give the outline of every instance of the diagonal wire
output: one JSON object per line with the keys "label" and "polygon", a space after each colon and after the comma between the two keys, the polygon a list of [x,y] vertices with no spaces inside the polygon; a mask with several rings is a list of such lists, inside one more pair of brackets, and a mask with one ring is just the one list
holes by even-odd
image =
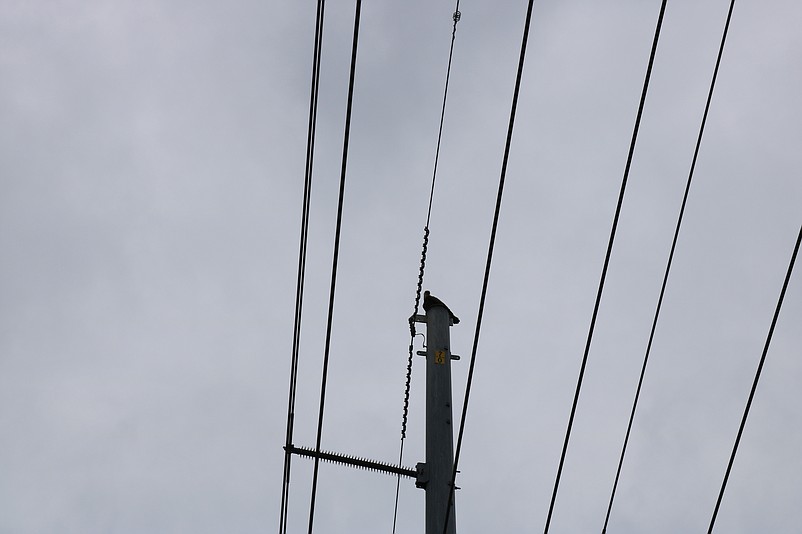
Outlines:
{"label": "diagonal wire", "polygon": [[802,242],[802,228],[801,226],[798,235],[775,311],[760,360],[750,392],[731,454],[709,526],[708,530],[708,534],[712,533],[723,496],[731,471],[737,451],[760,377],[778,318],[800,246],[800,242]]}
{"label": "diagonal wire", "polygon": [[731,18],[735,0],[731,0],[711,82],[690,169],[668,258],[648,341],[637,387],[619,460],[602,531],[602,534],[606,533],[613,504],[631,432],[639,398],[659,316],[675,251],[689,193],[712,98]]}
{"label": "diagonal wire", "polygon": [[544,533],[548,533],[558,490],[578,401],[601,299],[623,201],[632,160],[647,93],[667,1],[663,0],[661,6],[657,23],[645,78],[626,163],[616,209],[605,258],[588,334],[569,419],[546,521]]}
{"label": "diagonal wire", "polygon": [[[338,260],[346,176],[354,88],[361,7],[361,0],[356,0],[349,83],[343,147],[339,193],[332,268],[324,357],[322,374],[319,413],[315,452],[320,453],[328,367],[329,360]],[[315,457],[314,466],[308,527],[308,533],[312,534],[319,467],[319,458]]]}
{"label": "diagonal wire", "polygon": [[318,0],[316,17],[308,129],[301,225],[295,307],[292,353],[289,391],[284,465],[280,517],[279,534],[286,534],[291,464],[291,455],[288,451],[293,439],[295,405],[303,298],[310,204],[314,151],[322,43],[323,21],[325,0]]}
{"label": "diagonal wire", "polygon": [[[417,283],[413,315],[409,318],[410,339],[408,354],[407,369],[404,395],[399,460],[399,465],[402,464],[406,434],[413,359],[414,339],[416,335],[415,318],[418,314],[424,275],[429,233],[429,226],[435,186],[446,106],[457,24],[461,16],[459,9],[459,0],[457,0],[454,13],[452,17],[453,23],[447,70],[440,117],[435,158],[428,205],[426,224],[424,228],[424,232],[418,279]],[[396,533],[398,507],[400,490],[400,475],[396,482],[396,488],[392,534]]]}
{"label": "diagonal wire", "polygon": [[461,18],[461,14],[459,10],[459,0],[457,0],[453,17],[453,23],[447,70],[438,133],[437,145],[433,171],[431,189],[427,213],[426,227],[428,227],[430,220],[434,192],[439,158],[443,127],[447,98],[454,45],[457,27],[457,24]]}
{"label": "diagonal wire", "polygon": [[475,365],[478,344],[481,327],[498,224],[510,150],[526,53],[534,0],[529,0],[527,10],[516,77],[504,152],[494,213],[478,312],[464,398],[460,425],[450,486],[449,497],[446,509],[443,534],[447,532],[451,509],[454,500],[455,486],[464,433],[467,412]]}

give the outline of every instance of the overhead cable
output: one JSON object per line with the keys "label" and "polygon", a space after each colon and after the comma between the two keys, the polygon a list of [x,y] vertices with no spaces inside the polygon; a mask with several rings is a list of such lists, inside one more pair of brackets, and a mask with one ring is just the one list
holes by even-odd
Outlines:
{"label": "overhead cable", "polygon": [[606,533],[613,504],[630,436],[653,340],[665,292],[688,197],[710,106],[729,27],[735,0],[731,0],[712,77],[701,124],[679,213],[665,271],[651,328],[633,403],[610,497],[602,531],[602,534]]}
{"label": "overhead cable", "polygon": [[453,505],[455,486],[463,440],[466,418],[475,366],[478,344],[482,322],[492,260],[509,157],[524,65],[534,0],[529,0],[526,15],[512,102],[500,176],[488,250],[473,342],[459,429],[448,502],[445,515],[443,534],[447,532],[451,506]]}
{"label": "overhead cable", "polygon": [[708,529],[708,534],[712,533],[726,487],[746,422],[756,390],[775,328],[786,292],[793,270],[795,262],[802,240],[802,227],[801,225],[798,235],[773,317],[771,323],[763,350],[750,392],[748,398],[729,460],[721,487],[717,499]]}
{"label": "overhead cable", "polygon": [[430,221],[434,191],[439,159],[441,142],[447,99],[450,75],[457,24],[462,16],[459,10],[459,0],[457,0],[452,18],[453,22],[450,48],[447,69],[440,119],[433,172],[427,213],[426,226],[428,227]]}
{"label": "overhead cable", "polygon": [[[459,0],[457,0],[454,13],[452,17],[453,23],[451,41],[439,125],[434,164],[427,213],[426,225],[424,231],[418,278],[414,303],[414,311],[409,320],[410,340],[408,348],[408,357],[403,406],[399,459],[399,466],[403,460],[404,446],[406,435],[412,367],[413,363],[414,339],[416,335],[415,317],[418,313],[423,283],[429,235],[429,228],[440,150],[449,83],[450,75],[457,24],[461,17],[459,9]],[[396,533],[397,516],[400,488],[400,475],[397,479],[392,532]]]}
{"label": "overhead cable", "polygon": [[618,223],[634,152],[655,56],[667,1],[663,0],[661,6],[655,31],[646,73],[624,172],[602,271],[587,338],[564,441],[545,525],[544,534],[548,533],[550,525],[573,424],[596,321],[600,304]]}
{"label": "overhead cable", "polygon": [[298,266],[290,377],[284,464],[280,516],[279,534],[285,534],[287,529],[287,519],[291,463],[291,455],[288,449],[293,440],[294,418],[301,326],[309,217],[317,113],[323,26],[325,0],[318,0],[317,6],[314,41],[306,155]]}
{"label": "overhead cable", "polygon": [[[349,142],[357,55],[361,9],[361,0],[356,1],[348,93],[341,168],[334,246],[326,333],[318,420],[315,452],[319,454],[321,450],[321,441],[329,360],[338,261],[343,209]],[[315,457],[314,464],[308,527],[308,533],[312,534],[316,499],[316,495],[319,466],[319,457]]]}

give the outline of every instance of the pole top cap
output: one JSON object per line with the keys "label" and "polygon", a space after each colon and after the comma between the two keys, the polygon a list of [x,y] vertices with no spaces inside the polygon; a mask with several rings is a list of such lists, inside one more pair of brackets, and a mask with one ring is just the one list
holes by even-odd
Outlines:
{"label": "pole top cap", "polygon": [[448,306],[439,299],[432,295],[428,290],[424,292],[423,309],[427,311],[432,308],[437,307],[442,307],[446,309],[449,313],[453,324],[458,324],[460,321],[458,317],[454,315]]}

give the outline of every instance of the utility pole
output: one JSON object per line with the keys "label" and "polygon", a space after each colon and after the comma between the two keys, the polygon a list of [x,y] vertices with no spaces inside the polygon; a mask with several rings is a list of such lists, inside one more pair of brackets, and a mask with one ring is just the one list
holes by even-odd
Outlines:
{"label": "utility pole", "polygon": [[456,534],[455,504],[452,498],[450,508],[451,481],[454,465],[452,412],[451,360],[459,360],[459,356],[452,354],[450,348],[450,326],[460,323],[458,319],[444,303],[426,291],[423,304],[426,315],[414,315],[410,320],[427,325],[427,337],[426,350],[417,353],[426,357],[426,424],[425,463],[418,463],[414,470],[403,466],[315,449],[288,444],[284,448],[286,453],[415,479],[416,486],[425,490],[425,534],[445,534]]}
{"label": "utility pole", "polygon": [[453,448],[452,400],[451,373],[450,326],[460,323],[458,319],[445,304],[427,291],[424,295],[423,307],[426,312],[425,317],[417,316],[415,320],[421,322],[425,320],[427,327],[426,374],[426,442],[425,447],[426,463],[417,465],[418,475],[416,485],[426,490],[425,505],[425,534],[443,534],[447,515],[448,519],[446,534],[456,534],[456,524],[454,504],[447,510],[451,489],[451,481],[454,459]]}

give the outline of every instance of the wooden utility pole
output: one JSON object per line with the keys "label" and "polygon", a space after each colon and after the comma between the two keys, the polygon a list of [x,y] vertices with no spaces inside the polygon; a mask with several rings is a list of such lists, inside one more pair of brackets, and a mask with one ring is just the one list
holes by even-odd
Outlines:
{"label": "wooden utility pole", "polygon": [[451,489],[450,485],[453,471],[453,437],[451,371],[450,327],[460,321],[446,305],[427,291],[424,295],[423,307],[426,312],[425,319],[427,328],[426,373],[426,459],[424,464],[418,464],[418,477],[417,486],[425,489],[425,534],[443,534],[447,515],[449,516],[446,534],[456,534],[455,508],[452,500],[452,506],[447,510]]}

